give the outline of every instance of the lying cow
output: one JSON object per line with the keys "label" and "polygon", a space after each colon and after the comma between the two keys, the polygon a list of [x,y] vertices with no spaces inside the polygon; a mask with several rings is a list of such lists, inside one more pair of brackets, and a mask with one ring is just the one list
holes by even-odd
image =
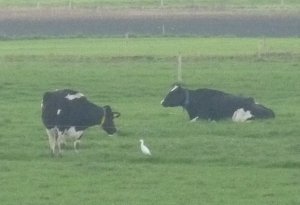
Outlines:
{"label": "lying cow", "polygon": [[85,129],[92,126],[97,125],[102,126],[103,129],[110,135],[114,134],[117,131],[114,124],[113,119],[120,116],[120,113],[116,112],[112,112],[111,106],[107,106],[101,107],[96,105],[87,100],[87,98],[82,94],[76,91],[67,89],[50,92],[46,92],[43,97],[42,106],[42,120],[49,138],[49,142],[50,148],[53,154],[55,154],[55,149],[57,145],[59,154],[61,154],[61,145],[65,140],[66,138],[70,138],[74,140],[74,148],[77,152],[77,144],[79,143]]}
{"label": "lying cow", "polygon": [[274,112],[271,109],[267,108],[260,104],[255,103],[254,98],[249,98],[237,96],[220,91],[205,88],[203,89],[192,90],[186,89],[179,85],[175,85],[167,95],[160,103],[165,107],[171,107],[182,106],[188,113],[190,120],[197,120],[198,118],[207,120],[211,120],[216,121],[227,118],[232,118],[233,121],[245,121],[255,119],[274,118],[275,116]]}

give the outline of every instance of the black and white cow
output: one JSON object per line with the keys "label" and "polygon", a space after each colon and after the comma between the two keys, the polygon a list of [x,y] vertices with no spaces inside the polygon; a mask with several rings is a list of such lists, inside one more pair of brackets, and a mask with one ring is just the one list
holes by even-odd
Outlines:
{"label": "black and white cow", "polygon": [[100,107],[89,101],[87,99],[83,94],[73,90],[67,89],[62,90],[58,90],[51,92],[46,92],[43,97],[42,106],[42,121],[46,128],[47,135],[48,133],[50,149],[54,155],[57,146],[59,154],[61,154],[61,144],[64,143],[67,138],[70,138],[74,140],[74,148],[77,152],[77,144],[79,143],[85,129],[95,125],[99,125],[110,135],[114,134],[117,131],[115,127],[113,119],[120,116],[120,113],[112,111],[111,107],[109,106]]}
{"label": "black and white cow", "polygon": [[160,103],[165,107],[171,107],[182,106],[188,113],[190,120],[194,121],[198,119],[201,119],[217,121],[223,119],[230,118],[234,121],[239,122],[255,119],[274,118],[275,116],[274,112],[271,109],[267,108],[260,104],[255,103],[254,99],[250,97],[249,98],[237,96],[220,91],[206,88],[202,89],[192,90],[186,89],[179,85],[175,85],[167,95]]}

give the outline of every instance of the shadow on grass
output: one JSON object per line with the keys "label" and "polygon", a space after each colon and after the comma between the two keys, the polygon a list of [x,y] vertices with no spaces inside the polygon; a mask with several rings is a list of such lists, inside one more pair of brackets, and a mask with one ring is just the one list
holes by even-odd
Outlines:
{"label": "shadow on grass", "polygon": [[292,162],[286,161],[288,162],[281,162],[273,163],[269,165],[266,166],[266,168],[279,168],[294,169],[299,169],[300,167],[300,162]]}
{"label": "shadow on grass", "polygon": [[142,157],[129,160],[130,163],[139,164],[149,163],[150,164],[167,164],[165,165],[171,164],[175,164],[194,165],[202,165],[200,164],[207,166],[213,165],[222,166],[253,166],[253,162],[241,161],[231,162],[222,157],[218,158],[204,159],[181,158],[170,159],[170,158],[149,157],[148,157],[144,156],[146,157]]}

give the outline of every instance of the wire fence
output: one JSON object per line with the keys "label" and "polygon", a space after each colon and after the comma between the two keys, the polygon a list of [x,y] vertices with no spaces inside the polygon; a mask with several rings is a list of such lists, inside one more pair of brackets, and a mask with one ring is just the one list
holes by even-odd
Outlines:
{"label": "wire fence", "polygon": [[50,7],[61,7],[70,9],[79,8],[85,8],[118,7],[134,8],[161,7],[159,8],[168,7],[187,7],[202,8],[200,7],[208,8],[208,7],[220,9],[229,8],[259,8],[264,7],[281,8],[297,6],[300,6],[300,1],[298,4],[296,1],[286,0],[277,0],[273,1],[269,0],[264,0],[257,2],[250,1],[245,1],[241,2],[236,0],[212,0],[208,1],[202,0],[188,0],[184,1],[172,0],[135,0],[126,2],[120,1],[104,1],[102,0],[94,1],[68,0],[56,1],[58,0],[50,1],[33,0],[29,0],[24,2],[16,1],[6,1],[0,2],[0,6],[25,7],[33,7],[37,8]]}

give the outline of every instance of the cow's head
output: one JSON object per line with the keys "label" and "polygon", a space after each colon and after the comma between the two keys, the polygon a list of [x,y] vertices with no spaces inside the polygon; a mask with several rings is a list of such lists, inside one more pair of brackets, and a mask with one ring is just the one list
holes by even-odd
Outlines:
{"label": "cow's head", "polygon": [[107,105],[103,107],[104,112],[104,116],[102,124],[101,124],[103,129],[110,135],[114,134],[117,130],[114,123],[114,118],[118,118],[120,115],[120,113],[118,112],[113,112],[110,106]]}
{"label": "cow's head", "polygon": [[187,90],[183,88],[179,85],[175,85],[169,92],[166,96],[161,102],[161,103],[164,107],[168,107],[183,106],[185,105],[186,97]]}

